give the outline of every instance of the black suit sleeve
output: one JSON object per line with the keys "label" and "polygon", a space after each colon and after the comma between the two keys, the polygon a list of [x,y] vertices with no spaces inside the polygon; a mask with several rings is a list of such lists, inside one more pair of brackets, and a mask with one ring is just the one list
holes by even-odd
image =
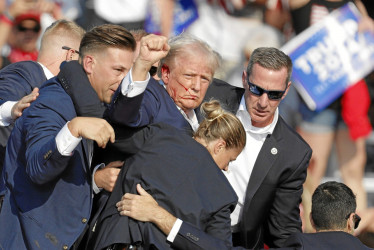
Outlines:
{"label": "black suit sleeve", "polygon": [[204,232],[193,225],[187,222],[183,222],[179,231],[177,235],[172,244],[173,248],[184,250],[190,250],[219,249],[223,250],[228,249],[234,249],[231,242],[227,242],[223,240],[214,237]]}
{"label": "black suit sleeve", "polygon": [[113,128],[115,132],[115,143],[108,143],[107,148],[103,149],[96,147],[93,162],[96,164],[103,163],[107,164],[113,161],[121,160],[125,160],[130,156],[135,154],[139,151],[149,138],[150,138],[165,125],[159,124],[155,124],[139,128],[132,128],[130,127],[112,124]]}
{"label": "black suit sleeve", "polygon": [[218,100],[223,108],[228,111],[235,114],[237,111],[242,97],[245,91],[244,88],[240,88],[233,86],[226,82],[222,80],[214,78],[208,89],[206,94],[204,98],[204,102],[211,100],[209,99],[214,99]]}
{"label": "black suit sleeve", "polygon": [[39,87],[47,80],[42,70],[40,65],[34,62],[25,61],[13,64],[12,64],[4,68],[0,71],[0,104],[2,104],[6,101],[17,101],[26,95],[30,94],[34,87]]}

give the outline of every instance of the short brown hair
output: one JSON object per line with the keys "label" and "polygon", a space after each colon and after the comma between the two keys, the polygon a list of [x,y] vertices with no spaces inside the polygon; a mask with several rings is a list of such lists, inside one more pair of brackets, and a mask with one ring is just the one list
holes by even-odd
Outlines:
{"label": "short brown hair", "polygon": [[288,86],[288,83],[290,80],[292,72],[292,61],[290,57],[280,50],[276,48],[270,47],[259,47],[252,52],[247,68],[247,73],[249,77],[252,73],[253,67],[256,63],[262,67],[268,69],[278,71],[282,69],[282,68],[286,68],[287,70],[286,86]]}
{"label": "short brown hair", "polygon": [[102,50],[110,47],[113,48],[123,48],[127,49],[131,51],[135,51],[136,46],[136,42],[132,34],[128,30],[123,27],[119,25],[111,24],[106,24],[97,26],[92,29],[86,33],[81,42],[79,50],[80,52],[80,58],[83,58],[86,54]]}
{"label": "short brown hair", "polygon": [[130,32],[133,36],[136,41],[136,42],[140,42],[142,38],[150,34],[150,33],[147,32],[143,29],[133,29],[135,30],[130,30]]}

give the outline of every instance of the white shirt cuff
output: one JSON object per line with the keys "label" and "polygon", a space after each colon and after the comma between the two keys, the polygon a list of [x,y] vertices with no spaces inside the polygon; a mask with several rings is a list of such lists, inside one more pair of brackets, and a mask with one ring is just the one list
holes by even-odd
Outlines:
{"label": "white shirt cuff", "polygon": [[97,170],[102,168],[106,166],[104,165],[106,164],[102,163],[98,165],[94,168],[92,176],[92,184],[94,193],[97,194],[101,192],[103,188],[99,188],[96,184],[94,178],[95,174]]}
{"label": "white shirt cuff", "polygon": [[57,135],[56,138],[56,142],[57,148],[61,155],[67,156],[71,156],[73,151],[80,142],[82,139],[82,137],[77,138],[72,135],[67,125],[70,122],[67,122]]}
{"label": "white shirt cuff", "polygon": [[177,219],[174,224],[167,238],[168,241],[172,243],[177,235],[179,231],[183,221],[178,218]]}
{"label": "white shirt cuff", "polygon": [[0,126],[9,126],[13,121],[11,115],[11,111],[13,107],[17,102],[18,101],[8,101],[4,103],[0,106]]}
{"label": "white shirt cuff", "polygon": [[130,70],[121,83],[121,92],[124,96],[131,97],[129,98],[139,95],[144,92],[150,79],[150,75],[151,74],[147,73],[147,79],[144,81],[137,81],[133,82],[132,79],[132,69],[130,69]]}

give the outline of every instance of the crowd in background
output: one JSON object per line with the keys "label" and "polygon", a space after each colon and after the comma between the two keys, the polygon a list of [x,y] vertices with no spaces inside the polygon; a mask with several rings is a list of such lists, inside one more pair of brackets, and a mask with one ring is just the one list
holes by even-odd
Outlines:
{"label": "crowd in background", "polygon": [[[300,10],[310,3],[306,0],[255,0],[251,1],[237,0],[135,0],[107,0],[55,0],[22,0],[0,1],[0,11],[2,15],[0,22],[0,41],[1,53],[0,64],[2,68],[12,63],[28,60],[37,61],[40,45],[40,38],[46,28],[55,20],[66,19],[74,21],[85,30],[89,30],[95,26],[108,23],[121,25],[129,30],[145,30],[145,34],[150,33],[159,34],[170,38],[183,32],[191,34],[205,41],[220,55],[222,62],[214,77],[225,81],[234,86],[242,87],[242,72],[246,69],[253,50],[259,47],[271,47],[280,48],[307,27],[299,27],[308,15],[300,14]],[[357,84],[363,92],[352,96],[353,109],[359,110],[353,120],[361,115],[364,122],[358,124],[350,121],[345,114],[342,104],[348,97],[344,95],[323,111],[326,116],[321,116],[322,124],[317,122],[314,113],[312,121],[310,113],[295,89],[291,86],[286,99],[279,105],[279,112],[289,125],[297,131],[312,148],[313,154],[308,170],[308,176],[304,186],[303,202],[301,206],[302,215],[309,215],[311,195],[326,175],[326,170],[332,163],[331,159],[337,155],[340,175],[333,177],[341,180],[350,187],[357,196],[357,210],[362,218],[361,228],[355,232],[369,245],[374,246],[374,240],[366,236],[374,233],[374,212],[363,182],[364,177],[374,172],[372,150],[367,141],[371,134],[374,121],[374,109],[371,101],[374,97],[374,76],[370,74]],[[369,0],[354,1],[362,14],[374,18],[374,4]],[[307,219],[303,218],[303,232],[314,231]],[[325,121],[331,119],[335,120],[326,126]],[[0,141],[5,148],[6,141]],[[328,6],[329,11],[335,6]],[[324,3],[329,1],[319,1]]]}

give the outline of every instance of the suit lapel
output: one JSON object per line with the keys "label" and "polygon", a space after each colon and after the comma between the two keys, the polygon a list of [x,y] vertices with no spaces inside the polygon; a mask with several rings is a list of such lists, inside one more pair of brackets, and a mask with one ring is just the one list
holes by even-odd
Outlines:
{"label": "suit lapel", "polygon": [[252,172],[249,181],[246,192],[246,198],[245,203],[247,207],[250,203],[250,201],[264,180],[274,163],[277,159],[279,154],[281,153],[281,149],[278,142],[282,139],[281,134],[279,131],[281,126],[280,124],[281,120],[280,116],[272,135],[268,135],[263,145],[257,158]]}
{"label": "suit lapel", "polygon": [[[88,144],[89,143],[87,139],[82,139],[82,145],[81,143],[82,148],[82,152],[84,157],[83,156],[82,163],[83,164],[84,164],[86,170],[89,174],[91,172],[90,169],[90,153],[89,148],[90,148]],[[93,145],[91,146],[93,147]],[[93,150],[93,148],[91,149]]]}

